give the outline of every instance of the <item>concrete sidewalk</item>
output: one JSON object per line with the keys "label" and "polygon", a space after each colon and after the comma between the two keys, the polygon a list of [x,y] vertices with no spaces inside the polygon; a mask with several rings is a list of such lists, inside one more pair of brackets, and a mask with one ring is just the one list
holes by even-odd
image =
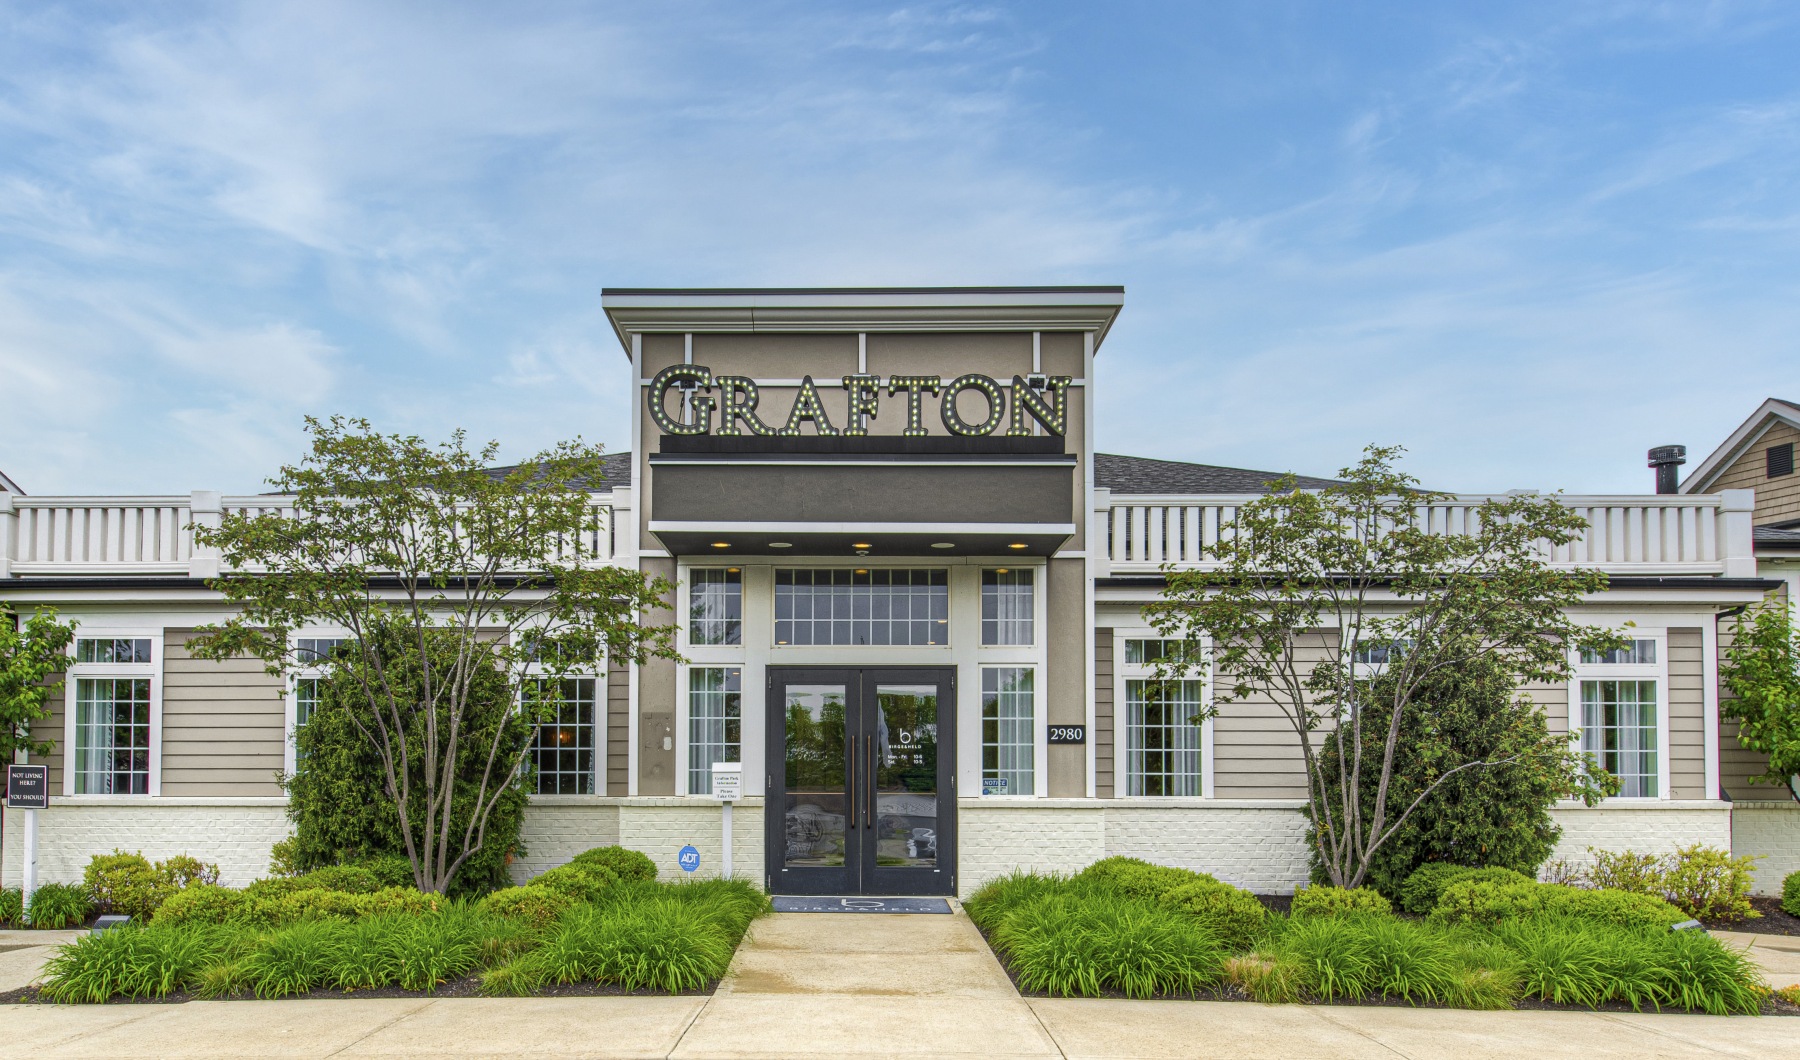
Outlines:
{"label": "concrete sidewalk", "polygon": [[1546,1057],[1623,1058],[1789,1055],[1800,1040],[1800,1019],[1563,1012],[1475,1012],[1383,1007],[1269,1006],[1241,1003],[1023,999],[1015,992],[980,935],[960,915],[779,914],[757,922],[734,962],[732,973],[713,997],[337,1000],[133,1005],[0,1007],[0,1058],[217,1057],[658,1057],[691,1058],[918,1057],[1252,1057],[1351,1060],[1366,1057]]}

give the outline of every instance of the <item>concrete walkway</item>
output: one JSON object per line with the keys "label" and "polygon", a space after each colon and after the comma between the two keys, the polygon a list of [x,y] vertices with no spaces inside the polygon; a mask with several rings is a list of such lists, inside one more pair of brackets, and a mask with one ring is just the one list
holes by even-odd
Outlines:
{"label": "concrete walkway", "polygon": [[1744,950],[1757,965],[1770,985],[1777,988],[1800,984],[1800,936],[1765,935],[1748,932],[1712,931],[1712,935],[1729,945]]}
{"label": "concrete walkway", "polygon": [[686,1058],[923,1057],[1127,1057],[1410,1058],[1570,1057],[1636,1060],[1665,1057],[1789,1055],[1800,1038],[1800,1019],[1563,1012],[1473,1012],[1377,1007],[1271,1006],[1237,1003],[1022,999],[1016,994],[979,934],[960,915],[779,914],[756,923],[717,994],[710,998],[643,998],[322,1000],[0,1008],[0,1058],[217,1057],[663,1057]]}

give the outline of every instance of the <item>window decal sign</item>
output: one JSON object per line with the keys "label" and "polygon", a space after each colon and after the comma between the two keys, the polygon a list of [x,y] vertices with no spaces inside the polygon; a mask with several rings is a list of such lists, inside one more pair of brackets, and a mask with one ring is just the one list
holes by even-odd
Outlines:
{"label": "window decal sign", "polygon": [[[680,363],[661,370],[649,384],[647,398],[649,415],[660,430],[671,435],[795,437],[810,433],[827,437],[865,437],[870,422],[879,416],[883,395],[904,404],[904,437],[922,437],[932,433],[925,424],[926,398],[932,399],[944,430],[955,436],[1031,436],[1033,420],[1050,435],[1065,435],[1070,376],[1014,376],[1009,387],[981,373],[966,373],[946,383],[940,376],[921,376],[856,374],[843,376],[840,383],[848,398],[844,425],[833,422],[812,376],[805,376],[785,417],[777,428],[760,410],[761,392],[756,382],[746,376],[714,375],[707,366]],[[986,416],[977,422],[966,421],[959,411],[959,398],[970,391],[980,395]],[[671,389],[683,394],[680,417],[670,414],[667,405]]]}
{"label": "window decal sign", "polygon": [[698,850],[693,845],[685,845],[678,853],[678,866],[685,872],[692,873],[699,868],[701,858]]}

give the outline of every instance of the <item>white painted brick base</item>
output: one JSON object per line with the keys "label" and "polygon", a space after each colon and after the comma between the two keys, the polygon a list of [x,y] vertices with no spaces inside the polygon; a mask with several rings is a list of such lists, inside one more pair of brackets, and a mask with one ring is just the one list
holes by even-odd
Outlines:
{"label": "white painted brick base", "polygon": [[[1303,820],[1294,801],[1114,800],[1035,800],[986,798],[960,801],[958,893],[966,895],[985,881],[1015,869],[1073,872],[1105,856],[1124,855],[1209,872],[1233,884],[1264,893],[1290,893],[1307,879]],[[77,882],[90,856],[120,848],[158,858],[184,852],[220,864],[224,881],[239,885],[266,874],[271,846],[290,832],[281,800],[150,799],[125,803],[62,799],[40,814],[38,866],[42,882]],[[717,877],[721,864],[721,805],[679,798],[546,797],[532,801],[521,832],[527,851],[511,868],[521,882],[590,848],[617,843],[650,855],[664,879],[685,878],[676,861],[681,846],[692,844],[702,853],[697,878]],[[1587,846],[1657,852],[1695,841],[1768,856],[1758,871],[1758,891],[1773,893],[1786,873],[1800,868],[1800,808],[1778,803],[1738,804],[1735,823],[1730,803],[1673,802],[1624,807],[1560,806],[1553,813],[1566,831],[1555,855],[1582,860]],[[734,806],[734,876],[760,883],[764,872],[762,799],[745,799]],[[20,883],[22,814],[7,810],[0,878],[9,887]]]}
{"label": "white painted brick base", "polygon": [[1800,804],[1790,801],[1737,802],[1733,807],[1731,824],[1733,853],[1758,855],[1762,858],[1756,863],[1754,893],[1779,896],[1785,876],[1800,871]]}
{"label": "white painted brick base", "polygon": [[[77,797],[64,797],[38,813],[37,876],[39,883],[78,883],[92,855],[119,850],[142,853],[153,861],[182,853],[219,865],[223,882],[238,887],[267,874],[273,845],[291,834],[283,799],[199,799],[153,798],[122,802],[80,802]],[[4,810],[4,847],[0,878],[7,887],[21,886],[23,862],[23,811]]]}

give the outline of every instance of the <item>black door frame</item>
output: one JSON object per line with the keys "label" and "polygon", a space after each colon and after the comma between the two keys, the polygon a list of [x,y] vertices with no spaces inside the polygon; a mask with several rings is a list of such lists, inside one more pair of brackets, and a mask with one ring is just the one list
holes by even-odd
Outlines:
{"label": "black door frame", "polygon": [[[956,858],[956,667],[941,666],[769,666],[765,691],[766,742],[765,853],[766,886],[770,894],[954,895]],[[932,683],[938,686],[937,745],[938,749],[936,861],[935,868],[902,868],[877,866],[876,849],[875,741],[870,734],[877,684]],[[786,701],[779,691],[789,684],[842,684],[846,690],[845,867],[786,866]],[[774,783],[776,772],[783,773],[783,783]]]}

